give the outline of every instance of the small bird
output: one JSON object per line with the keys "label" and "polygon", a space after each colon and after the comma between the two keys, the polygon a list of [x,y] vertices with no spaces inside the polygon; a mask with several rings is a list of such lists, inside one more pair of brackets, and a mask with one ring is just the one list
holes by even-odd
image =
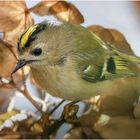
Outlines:
{"label": "small bird", "polygon": [[22,34],[21,38],[19,40],[17,49],[19,60],[13,72],[14,73],[19,69],[26,65],[29,65],[31,69],[31,73],[36,83],[43,89],[48,91],[51,95],[65,99],[70,100],[79,100],[102,94],[104,90],[110,88],[112,82],[118,78],[133,77],[138,76],[137,71],[134,70],[134,66],[140,63],[140,58],[135,56],[129,55],[117,49],[113,45],[107,44],[100,38],[95,34],[84,27],[80,25],[63,22],[58,24],[54,23],[44,22],[40,23],[30,27],[26,32]]}

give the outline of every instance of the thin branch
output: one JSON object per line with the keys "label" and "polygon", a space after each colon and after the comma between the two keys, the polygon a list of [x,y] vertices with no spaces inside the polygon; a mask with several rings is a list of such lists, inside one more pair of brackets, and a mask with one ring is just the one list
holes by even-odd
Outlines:
{"label": "thin branch", "polygon": [[33,99],[30,95],[27,88],[26,83],[25,75],[24,70],[23,68],[22,70],[22,79],[24,87],[24,94],[23,94],[34,106],[40,113],[45,114],[40,107]]}
{"label": "thin branch", "polygon": [[11,75],[12,82],[15,86],[15,87],[19,92],[23,93],[24,91],[25,90],[21,90],[14,81],[13,75],[12,77]]}
{"label": "thin branch", "polygon": [[39,105],[36,103],[30,95],[26,87],[25,87],[23,96],[24,95],[34,106],[41,114],[45,114],[45,112],[43,112]]}
{"label": "thin branch", "polygon": [[63,99],[60,103],[55,106],[49,113],[49,115],[53,114],[54,111],[66,100]]}

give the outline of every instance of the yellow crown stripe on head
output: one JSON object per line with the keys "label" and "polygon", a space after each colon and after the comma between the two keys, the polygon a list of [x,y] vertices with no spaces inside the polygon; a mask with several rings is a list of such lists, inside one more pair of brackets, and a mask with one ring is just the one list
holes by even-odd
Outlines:
{"label": "yellow crown stripe on head", "polygon": [[21,45],[24,46],[27,42],[29,38],[36,29],[38,26],[39,25],[33,25],[35,26],[31,26],[23,35],[21,39]]}

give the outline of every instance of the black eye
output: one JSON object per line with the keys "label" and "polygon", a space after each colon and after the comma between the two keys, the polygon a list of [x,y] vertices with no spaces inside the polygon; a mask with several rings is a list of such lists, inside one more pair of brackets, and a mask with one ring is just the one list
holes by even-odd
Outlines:
{"label": "black eye", "polygon": [[37,48],[33,50],[32,53],[33,55],[37,56],[41,55],[42,51],[42,49],[41,48]]}

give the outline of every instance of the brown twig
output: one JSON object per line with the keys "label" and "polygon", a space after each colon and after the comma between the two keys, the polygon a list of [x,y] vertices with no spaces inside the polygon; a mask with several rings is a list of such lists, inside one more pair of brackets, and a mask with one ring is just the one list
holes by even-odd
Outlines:
{"label": "brown twig", "polygon": [[38,104],[36,104],[36,103],[30,95],[27,88],[26,83],[25,74],[24,73],[24,69],[22,69],[22,77],[24,88],[24,94],[23,94],[34,106],[40,113],[44,114],[44,113],[40,107],[39,108]]}
{"label": "brown twig", "polygon": [[42,136],[44,139],[49,139],[49,137],[51,134],[56,132],[61,125],[65,123],[65,120],[63,119],[59,119],[61,120],[56,120],[53,125],[45,129],[45,130]]}
{"label": "brown twig", "polygon": [[64,99],[59,103],[48,113],[49,115],[53,114],[54,111],[65,101]]}
{"label": "brown twig", "polygon": [[[65,115],[64,111],[66,110],[63,110],[63,111],[60,118],[57,120],[55,120],[54,124],[50,126],[45,128],[43,134],[43,138],[48,139],[51,134],[57,131],[60,126],[67,122],[67,120],[65,120],[65,116],[63,115]],[[62,100],[50,113],[52,114],[65,100]],[[71,106],[77,103],[78,102],[80,101],[78,100],[76,101],[70,102],[70,103],[65,106]],[[74,122],[77,123],[79,123],[79,121]]]}
{"label": "brown twig", "polygon": [[14,81],[14,78],[12,74],[11,77],[12,83],[19,92],[23,93],[24,91],[20,89]]}

